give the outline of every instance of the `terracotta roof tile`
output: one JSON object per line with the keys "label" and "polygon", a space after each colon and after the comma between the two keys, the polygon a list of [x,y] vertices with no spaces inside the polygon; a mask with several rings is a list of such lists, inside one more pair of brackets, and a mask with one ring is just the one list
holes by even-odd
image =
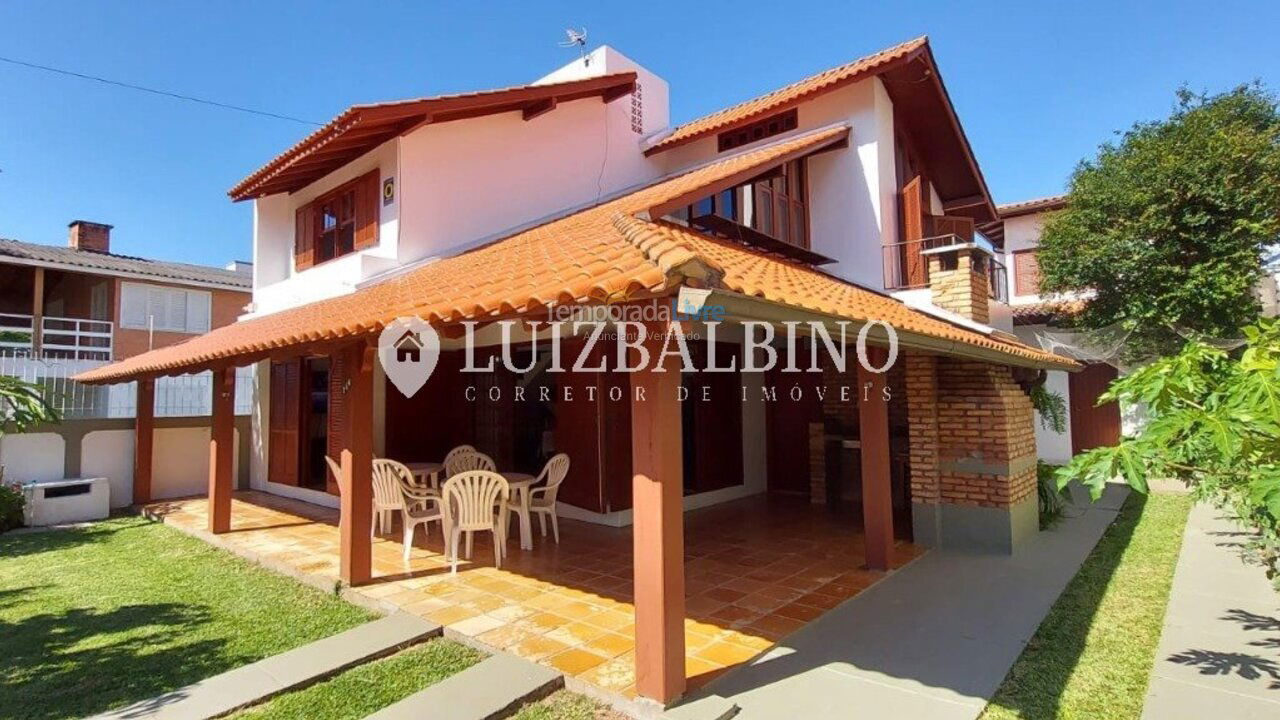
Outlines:
{"label": "terracotta roof tile", "polygon": [[859,320],[880,319],[908,331],[998,351],[1016,359],[1058,366],[1071,362],[1017,343],[1002,342],[949,324],[908,308],[899,302],[804,266],[663,222],[642,221],[635,214],[744,171],[765,170],[796,151],[814,151],[847,138],[848,128],[836,127],[815,131],[718,161],[460,255],[437,260],[356,292],[232,324],[178,345],[154,350],[80,375],[77,379],[89,382],[116,382],[143,375],[186,372],[228,359],[249,356],[307,342],[330,341],[378,331],[399,316],[417,315],[436,325],[539,309],[548,305],[604,299],[622,293],[663,292],[689,278],[710,281],[732,291]]}
{"label": "terracotta roof tile", "polygon": [[1013,203],[997,205],[997,211],[1001,219],[1039,212],[1056,210],[1066,206],[1066,195],[1056,195]]}
{"label": "terracotta roof tile", "polygon": [[856,81],[882,70],[889,64],[906,58],[927,45],[927,37],[920,37],[843,65],[829,69],[782,88],[731,107],[716,112],[677,127],[668,135],[656,142],[645,151],[652,154],[693,140],[708,134],[751,121],[784,109],[798,102]]}

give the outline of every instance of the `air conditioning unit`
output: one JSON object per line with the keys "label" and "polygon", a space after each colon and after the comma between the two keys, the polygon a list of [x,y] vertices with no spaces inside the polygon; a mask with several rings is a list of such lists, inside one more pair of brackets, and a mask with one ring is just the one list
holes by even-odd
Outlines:
{"label": "air conditioning unit", "polygon": [[39,526],[58,525],[104,519],[109,515],[109,501],[110,487],[108,478],[96,477],[34,482],[23,485],[25,498],[24,519],[27,526]]}

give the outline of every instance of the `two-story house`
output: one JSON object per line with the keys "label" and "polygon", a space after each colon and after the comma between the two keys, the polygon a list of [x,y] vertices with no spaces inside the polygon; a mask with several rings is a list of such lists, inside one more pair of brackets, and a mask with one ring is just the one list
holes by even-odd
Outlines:
{"label": "two-story house", "polygon": [[[213,533],[233,526],[228,399],[235,367],[258,365],[252,444],[251,503],[276,495],[340,509],[329,559],[311,558],[314,567],[358,588],[392,571],[370,543],[371,459],[434,462],[464,443],[491,455],[499,470],[536,473],[550,453],[567,453],[572,463],[556,509],[572,523],[558,547],[523,536],[503,569],[516,585],[531,579],[592,590],[633,618],[612,661],[568,635],[553,638],[560,650],[535,656],[606,692],[667,702],[714,676],[717,660],[697,655],[701,640],[685,619],[714,624],[748,647],[762,648],[859,589],[899,558],[936,545],[1010,553],[1037,532],[1034,414],[1027,392],[1045,370],[1077,370],[1076,363],[1018,341],[1004,291],[1003,238],[976,230],[1000,220],[926,39],[920,37],[688,123],[671,126],[667,82],[614,49],[603,47],[525,86],[352,107],[233,187],[230,196],[255,208],[253,302],[249,315],[229,327],[82,374],[85,383],[137,379],[142,393],[156,377],[207,369],[218,377],[207,504],[198,506]],[[677,357],[628,372],[576,328],[566,330],[566,351],[590,360],[563,372],[534,331],[559,311],[609,306],[644,309],[643,347],[677,330],[690,336],[695,366],[726,372],[683,372]],[[378,359],[378,334],[404,316],[422,317],[441,337],[439,362],[421,390],[406,396],[388,381]],[[865,330],[874,372],[852,361],[841,370],[821,337]],[[799,368],[754,365],[760,347],[822,357]],[[440,545],[403,547],[410,576],[419,568],[431,584]],[[706,318],[682,319],[662,310],[694,299],[724,321],[713,343]],[[476,616],[440,600],[413,605],[451,625]],[[146,474],[153,426],[139,414],[137,474]],[[758,590],[785,580],[797,586],[774,597]],[[724,586],[741,574],[760,585]]]}
{"label": "two-story house", "polygon": [[60,247],[0,238],[0,355],[49,361],[74,361],[79,368],[126,358],[157,348],[171,345],[236,321],[251,299],[251,273],[247,263],[234,263],[226,269],[126,256],[110,252],[111,225],[78,220],[70,223],[67,246]]}

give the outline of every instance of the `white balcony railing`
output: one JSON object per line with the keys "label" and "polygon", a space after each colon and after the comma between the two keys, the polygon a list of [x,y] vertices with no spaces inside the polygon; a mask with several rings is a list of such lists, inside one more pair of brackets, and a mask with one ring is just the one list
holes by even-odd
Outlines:
{"label": "white balcony railing", "polygon": [[113,357],[113,322],[107,321],[49,316],[42,317],[40,348],[35,347],[34,316],[0,312],[0,355],[49,359],[110,361]]}

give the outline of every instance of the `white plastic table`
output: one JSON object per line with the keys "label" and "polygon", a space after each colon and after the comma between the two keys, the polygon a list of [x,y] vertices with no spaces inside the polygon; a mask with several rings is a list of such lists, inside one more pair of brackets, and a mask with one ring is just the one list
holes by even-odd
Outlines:
{"label": "white plastic table", "polygon": [[530,510],[530,501],[531,487],[536,477],[530,474],[514,472],[502,472],[501,475],[507,480],[512,493],[511,506],[518,516],[520,521],[520,549],[532,550],[532,536]]}

